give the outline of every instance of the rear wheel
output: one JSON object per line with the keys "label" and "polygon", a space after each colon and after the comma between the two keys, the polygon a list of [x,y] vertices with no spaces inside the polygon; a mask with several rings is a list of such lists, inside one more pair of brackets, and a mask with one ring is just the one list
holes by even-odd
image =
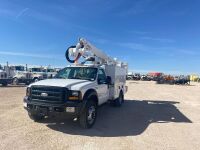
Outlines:
{"label": "rear wheel", "polygon": [[91,128],[94,124],[96,120],[97,114],[97,105],[95,101],[93,100],[88,100],[88,102],[87,102],[85,107],[82,113],[80,114],[79,118],[79,122],[81,126],[81,127],[86,128]]}
{"label": "rear wheel", "polygon": [[124,96],[122,91],[121,91],[118,98],[115,100],[115,106],[120,107],[124,101]]}
{"label": "rear wheel", "polygon": [[45,117],[43,115],[39,114],[34,114],[30,112],[28,112],[28,114],[30,118],[31,119],[35,121],[36,122],[37,122],[43,119]]}
{"label": "rear wheel", "polygon": [[38,82],[40,80],[38,78],[34,78],[34,82]]}
{"label": "rear wheel", "polygon": [[14,78],[13,81],[13,85],[18,85],[19,81],[18,78]]}
{"label": "rear wheel", "polygon": [[31,83],[29,82],[24,83],[27,85],[28,85]]}

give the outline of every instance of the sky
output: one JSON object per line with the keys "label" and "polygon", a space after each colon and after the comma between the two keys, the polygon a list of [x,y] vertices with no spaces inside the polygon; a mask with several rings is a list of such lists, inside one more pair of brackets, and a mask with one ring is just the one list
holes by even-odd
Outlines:
{"label": "sky", "polygon": [[60,66],[64,67],[68,65],[64,55],[67,47],[76,44],[79,37],[84,37],[94,45],[109,55],[123,61],[128,62],[130,70],[138,72],[159,71],[177,74],[195,73],[200,74],[200,0],[106,0],[86,0],[82,1],[78,0],[11,0],[0,0],[0,63],[6,63],[7,61],[12,64],[26,64]]}

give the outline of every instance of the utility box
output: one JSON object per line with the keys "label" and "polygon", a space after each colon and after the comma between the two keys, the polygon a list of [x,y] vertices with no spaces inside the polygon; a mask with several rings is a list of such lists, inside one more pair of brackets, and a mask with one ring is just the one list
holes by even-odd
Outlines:
{"label": "utility box", "polygon": [[108,86],[112,86],[109,89],[109,96],[110,100],[114,100],[115,99],[119,96],[119,92],[122,90],[125,94],[127,90],[127,88],[124,83],[126,83],[126,77],[127,71],[126,67],[122,67],[114,65],[106,65],[105,68],[106,75],[111,77],[111,85]]}

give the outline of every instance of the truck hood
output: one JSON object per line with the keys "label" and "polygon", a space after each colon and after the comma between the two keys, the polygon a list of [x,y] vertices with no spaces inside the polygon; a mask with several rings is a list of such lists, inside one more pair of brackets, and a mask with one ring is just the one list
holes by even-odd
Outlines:
{"label": "truck hood", "polygon": [[36,85],[43,86],[52,86],[61,87],[65,87],[71,90],[80,90],[80,88],[83,88],[81,87],[86,86],[94,83],[94,82],[86,80],[70,79],[45,79],[47,80],[43,80],[30,84],[29,87]]}

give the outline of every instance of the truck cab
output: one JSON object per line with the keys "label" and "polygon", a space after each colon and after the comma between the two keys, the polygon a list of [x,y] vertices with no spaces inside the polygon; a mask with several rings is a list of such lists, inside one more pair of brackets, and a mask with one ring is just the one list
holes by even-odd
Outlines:
{"label": "truck cab", "polygon": [[46,72],[42,71],[45,69],[43,67],[39,67],[35,66],[36,67],[31,67],[29,68],[29,72],[31,72],[33,82],[36,82],[40,80],[47,79],[47,75]]}
{"label": "truck cab", "polygon": [[46,66],[43,70],[43,71],[47,76],[47,78],[51,78],[55,77],[56,73],[57,75],[56,69],[47,67]]}
{"label": "truck cab", "polygon": [[10,82],[8,81],[12,81],[8,79],[8,77],[7,73],[3,70],[0,69],[0,84],[2,84],[2,86],[8,86],[6,85]]}

